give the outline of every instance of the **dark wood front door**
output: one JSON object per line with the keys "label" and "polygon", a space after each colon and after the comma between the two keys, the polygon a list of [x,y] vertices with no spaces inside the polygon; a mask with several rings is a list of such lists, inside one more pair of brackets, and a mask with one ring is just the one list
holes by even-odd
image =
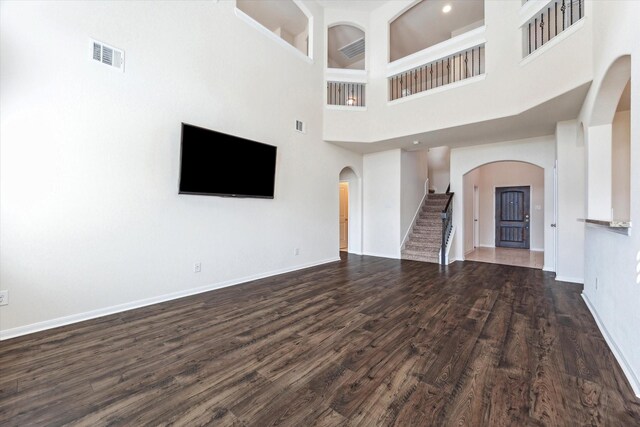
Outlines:
{"label": "dark wood front door", "polygon": [[524,186],[522,187],[500,187],[496,188],[496,210],[495,247],[521,248],[529,249],[530,245],[530,186]]}

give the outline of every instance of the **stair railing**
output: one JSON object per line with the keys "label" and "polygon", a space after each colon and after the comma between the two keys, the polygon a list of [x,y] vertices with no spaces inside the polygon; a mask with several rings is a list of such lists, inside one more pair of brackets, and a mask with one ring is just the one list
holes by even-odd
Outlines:
{"label": "stair railing", "polygon": [[450,186],[447,190],[448,200],[445,208],[441,211],[442,225],[441,255],[441,265],[446,265],[446,250],[448,241],[452,226],[452,202],[454,194],[455,193],[449,192]]}

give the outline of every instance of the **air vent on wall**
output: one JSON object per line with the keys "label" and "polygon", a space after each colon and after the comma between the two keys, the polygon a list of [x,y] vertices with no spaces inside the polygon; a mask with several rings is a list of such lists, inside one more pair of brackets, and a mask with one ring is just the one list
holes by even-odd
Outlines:
{"label": "air vent on wall", "polygon": [[359,55],[364,53],[365,49],[365,38],[361,38],[353,42],[340,48],[339,50],[346,58],[351,59]]}
{"label": "air vent on wall", "polygon": [[96,40],[92,40],[93,59],[104,64],[124,72],[124,52],[121,50],[105,44]]}
{"label": "air vent on wall", "polygon": [[305,133],[305,129],[304,122],[300,121],[301,120],[296,120],[295,123],[295,130],[302,133]]}

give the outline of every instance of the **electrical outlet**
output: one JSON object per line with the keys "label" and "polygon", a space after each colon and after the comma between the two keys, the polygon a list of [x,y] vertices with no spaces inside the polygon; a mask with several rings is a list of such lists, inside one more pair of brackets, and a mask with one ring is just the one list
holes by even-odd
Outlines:
{"label": "electrical outlet", "polygon": [[9,301],[8,299],[9,297],[8,290],[3,290],[1,291],[0,292],[0,306],[4,305],[8,305]]}
{"label": "electrical outlet", "polygon": [[200,264],[199,262],[194,264],[194,273],[200,273],[201,271],[201,262]]}
{"label": "electrical outlet", "polygon": [[294,256],[298,256],[300,252],[300,249],[298,248],[294,248]]}

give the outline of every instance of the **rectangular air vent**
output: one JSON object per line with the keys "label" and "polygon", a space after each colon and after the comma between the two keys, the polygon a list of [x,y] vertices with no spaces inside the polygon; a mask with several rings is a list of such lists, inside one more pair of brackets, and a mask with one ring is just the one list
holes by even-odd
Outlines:
{"label": "rectangular air vent", "polygon": [[339,49],[339,50],[346,58],[351,59],[365,52],[365,41],[364,37],[346,45]]}
{"label": "rectangular air vent", "polygon": [[305,129],[304,122],[300,121],[301,120],[296,120],[295,123],[295,130],[302,133],[305,133]]}
{"label": "rectangular air vent", "polygon": [[121,50],[105,44],[96,40],[92,40],[92,45],[93,59],[104,64],[124,72],[124,52]]}

